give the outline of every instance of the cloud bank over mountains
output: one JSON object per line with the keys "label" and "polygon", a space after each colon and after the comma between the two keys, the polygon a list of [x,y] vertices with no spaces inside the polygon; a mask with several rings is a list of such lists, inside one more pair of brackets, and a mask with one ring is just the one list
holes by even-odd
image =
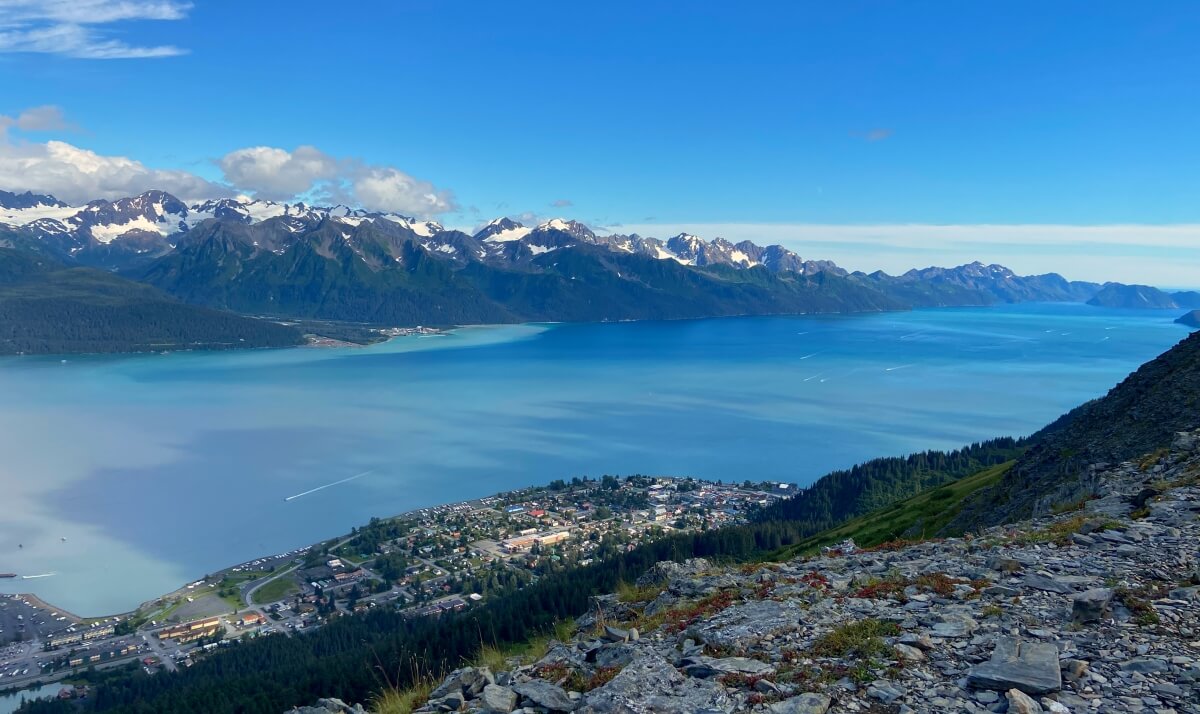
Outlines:
{"label": "cloud bank over mountains", "polygon": [[[275,201],[302,200],[320,205],[340,204],[428,219],[471,213],[461,208],[453,192],[393,166],[369,163],[359,158],[334,156],[307,144],[290,149],[268,146],[238,148],[212,160],[214,179],[187,170],[154,168],[127,156],[101,154],[60,139],[37,141],[31,137],[44,132],[68,132],[76,130],[58,106],[44,105],[0,115],[0,189],[51,194],[75,206],[96,199],[112,200],[154,189],[166,190],[188,203],[243,194]],[[966,263],[976,260],[1006,264],[1022,273],[1064,272],[1094,280],[1137,281],[1172,287],[1198,287],[1196,275],[1200,275],[1200,225],[985,225],[892,224],[888,225],[841,225],[806,223],[702,223],[647,220],[639,223],[594,225],[600,231],[663,237],[682,232],[712,237],[781,244],[804,255],[816,255],[854,269],[900,272],[917,265]],[[542,221],[542,211],[508,214],[524,224]],[[571,200],[560,198],[546,203],[557,212],[575,208]]]}
{"label": "cloud bank over mountains", "polygon": [[300,197],[323,202],[356,205],[374,211],[394,212],[421,217],[431,217],[457,210],[458,205],[452,192],[415,177],[393,166],[371,164],[353,157],[335,157],[309,145],[289,150],[264,145],[237,149],[213,161],[223,178],[214,181],[188,171],[152,168],[130,157],[102,155],[61,140],[29,141],[23,134],[70,129],[61,108],[41,105],[11,115],[0,115],[0,185],[6,189],[49,193],[73,205],[99,198],[114,199],[152,189],[165,190],[188,202],[231,196],[242,193],[269,200],[290,200]]}
{"label": "cloud bank over mountains", "polygon": [[397,212],[420,216],[430,216],[457,210],[457,205],[451,191],[436,188],[431,182],[417,179],[394,167],[368,164],[358,159],[334,157],[312,146],[301,146],[292,151],[266,146],[256,146],[232,151],[216,162],[231,185],[256,197],[272,200],[287,200],[295,196],[313,193],[326,202],[360,205],[367,210]]}

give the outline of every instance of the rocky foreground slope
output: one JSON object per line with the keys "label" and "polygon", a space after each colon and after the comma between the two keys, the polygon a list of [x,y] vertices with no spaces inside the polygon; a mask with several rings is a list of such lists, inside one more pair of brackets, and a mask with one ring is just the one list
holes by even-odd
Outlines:
{"label": "rocky foreground slope", "polygon": [[[1058,516],[992,528],[968,538],[894,544],[870,550],[844,548],[783,563],[721,568],[702,560],[659,564],[625,592],[596,599],[594,612],[577,620],[577,634],[532,664],[510,659],[507,672],[467,666],[452,673],[433,691],[423,712],[760,712],[798,714],[829,712],[1200,712],[1200,435],[1200,431],[1178,434],[1171,448],[1119,466],[1093,466],[1104,495]],[[309,711],[351,711],[337,702],[325,702]]]}

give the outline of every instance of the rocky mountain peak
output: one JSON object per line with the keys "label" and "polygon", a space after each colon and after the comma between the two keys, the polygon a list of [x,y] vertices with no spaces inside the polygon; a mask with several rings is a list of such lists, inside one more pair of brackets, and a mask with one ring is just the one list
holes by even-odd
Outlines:
{"label": "rocky mountain peak", "polygon": [[576,239],[587,242],[592,243],[596,241],[595,233],[588,227],[584,224],[578,221],[555,218],[541,224],[534,230],[537,232],[548,232],[555,231],[565,233]]}
{"label": "rocky mountain peak", "polygon": [[478,241],[504,242],[508,240],[517,240],[531,232],[524,225],[507,217],[501,217],[492,220],[472,236]]}
{"label": "rocky mountain peak", "polygon": [[0,209],[22,209],[45,208],[66,208],[67,204],[50,195],[44,194],[37,194],[27,191],[19,194],[0,190]]}

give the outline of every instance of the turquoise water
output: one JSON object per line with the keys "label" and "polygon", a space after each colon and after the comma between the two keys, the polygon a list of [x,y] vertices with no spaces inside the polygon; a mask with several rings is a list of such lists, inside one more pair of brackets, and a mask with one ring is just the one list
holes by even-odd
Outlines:
{"label": "turquoise water", "polygon": [[[404,338],[366,349],[323,349],[56,359],[15,357],[0,362],[0,477],[5,513],[0,522],[0,570],[52,577],[0,582],[0,590],[29,591],[80,615],[123,611],[214,569],[342,533],[372,517],[570,476],[637,473],[691,475],[712,479],[774,479],[807,483],[830,470],[877,456],[958,445],[994,436],[1028,434],[1075,405],[1102,394],[1125,375],[1188,334],[1164,312],[1113,311],[1076,305],[1026,305],[1000,308],[931,310],[866,316],[741,318],[674,322],[468,328],[447,336]],[[286,501],[291,496],[365,472],[365,476]]]}
{"label": "turquoise water", "polygon": [[64,685],[53,683],[36,688],[18,691],[13,693],[0,695],[0,714],[10,714],[18,709],[22,703],[35,699],[54,698],[63,689]]}

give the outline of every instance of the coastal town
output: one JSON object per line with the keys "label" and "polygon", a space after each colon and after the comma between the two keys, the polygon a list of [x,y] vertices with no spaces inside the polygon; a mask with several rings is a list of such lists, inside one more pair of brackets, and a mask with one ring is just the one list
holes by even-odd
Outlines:
{"label": "coastal town", "polygon": [[[147,675],[189,667],[214,649],[236,645],[242,638],[303,633],[345,614],[383,607],[396,608],[413,617],[432,617],[472,607],[488,597],[522,587],[551,572],[596,560],[673,531],[705,530],[743,521],[749,511],[796,492],[796,485],[771,482],[729,484],[677,477],[605,476],[599,479],[575,478],[473,500],[421,509],[389,518],[376,518],[346,535],[330,541],[248,561],[208,575],[123,615],[86,619],[61,611],[31,595],[0,596],[0,693],[60,680],[75,682],[84,671],[118,667],[141,668]],[[86,683],[61,688],[61,697],[88,696]]]}

